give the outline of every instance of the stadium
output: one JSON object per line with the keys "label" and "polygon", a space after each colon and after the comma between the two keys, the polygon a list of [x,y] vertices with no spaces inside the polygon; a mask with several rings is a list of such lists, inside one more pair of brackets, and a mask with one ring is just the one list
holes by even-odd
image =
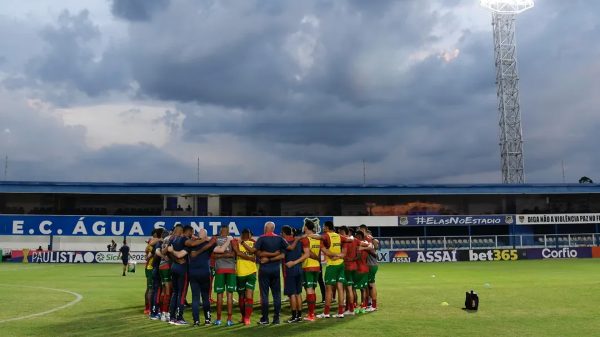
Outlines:
{"label": "stadium", "polygon": [[599,334],[600,186],[590,178],[597,171],[599,62],[597,11],[599,4],[559,1],[510,0],[407,1],[327,0],[278,1],[264,0],[211,1],[181,0],[43,0],[0,3],[0,153],[4,163],[0,189],[0,336],[594,336]]}
{"label": "stadium", "polygon": [[[260,237],[264,223],[272,220],[278,229],[286,225],[301,229],[305,219],[332,221],[337,226],[357,227],[365,224],[379,242],[377,284],[380,297],[378,312],[347,316],[334,327],[324,320],[268,330],[267,334],[318,335],[324,329],[347,335],[370,332],[366,325],[377,324],[377,334],[394,334],[400,327],[408,335],[441,335],[472,334],[567,335],[595,329],[592,317],[595,295],[588,290],[596,283],[596,257],[600,257],[599,238],[600,184],[517,185],[405,185],[227,184],[153,184],[2,182],[0,186],[0,245],[3,251],[4,290],[10,290],[7,300],[21,302],[0,319],[10,335],[43,335],[47,329],[60,329],[62,335],[103,335],[108,333],[106,321],[110,321],[111,335],[141,335],[155,331],[179,335],[196,333],[148,320],[143,311],[146,280],[143,273],[147,241],[154,228],[171,228],[178,223],[206,229],[209,235],[217,235],[222,224],[226,224],[235,237],[247,228]],[[137,269],[122,280],[119,257],[106,246],[113,240],[120,246],[124,239],[129,243]],[[265,327],[236,324],[226,331],[214,326],[207,328],[211,333],[232,335],[264,333]],[[464,293],[471,290],[479,294],[482,304],[477,312],[464,312]],[[317,290],[317,312],[323,308],[321,293]],[[288,315],[289,309],[284,301],[283,315]],[[258,320],[256,306],[252,322]],[[189,320],[190,308],[184,316]],[[505,321],[512,322],[508,330]]]}

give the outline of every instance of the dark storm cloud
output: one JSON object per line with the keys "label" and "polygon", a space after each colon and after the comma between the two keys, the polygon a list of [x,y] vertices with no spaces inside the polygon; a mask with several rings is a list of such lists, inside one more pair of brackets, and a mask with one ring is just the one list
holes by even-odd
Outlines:
{"label": "dark storm cloud", "polygon": [[111,13],[117,17],[132,21],[146,21],[150,19],[155,12],[165,9],[169,5],[169,0],[112,0]]}
{"label": "dark storm cloud", "polygon": [[[94,48],[105,32],[91,20],[88,12],[62,13],[56,24],[46,27],[42,33],[46,50],[31,61],[29,72],[8,82],[14,87],[51,86],[61,88],[59,95],[47,88],[46,96],[70,97],[77,91],[96,98],[127,87],[124,83],[135,83],[137,98],[173,102],[178,106],[156,122],[169,125],[173,135],[181,134],[186,143],[204,145],[221,136],[233,142],[218,147],[221,152],[232,151],[240,163],[214,164],[219,169],[203,172],[207,179],[256,181],[277,179],[297,181],[300,174],[314,181],[347,182],[361,180],[362,161],[366,159],[372,182],[500,182],[499,166],[498,125],[492,33],[464,23],[471,17],[461,17],[458,8],[472,5],[472,0],[432,1],[400,1],[318,0],[288,1],[266,0],[222,1],[112,1],[112,14],[127,21],[128,41],[99,51]],[[560,160],[567,160],[570,174],[593,176],[600,161],[594,154],[600,144],[597,93],[600,89],[600,45],[592,43],[600,33],[596,15],[600,10],[600,3],[539,1],[536,8],[518,16],[518,37],[526,168],[529,182],[558,180]],[[164,179],[147,167],[163,167],[185,177],[187,168],[160,149],[144,145],[82,150],[66,167],[83,171],[90,167],[90,177],[106,180]],[[285,167],[285,171],[276,175],[266,172],[272,167]],[[492,18],[483,8],[475,14]],[[127,171],[113,168],[123,161]],[[142,165],[127,160],[139,156]]]}
{"label": "dark storm cloud", "polygon": [[100,42],[101,33],[98,26],[93,23],[90,18],[90,13],[86,10],[73,15],[66,9],[59,16],[55,24],[46,26],[40,34],[45,44],[45,49],[42,55],[32,58],[28,64],[27,71],[30,78],[44,83],[54,85],[67,90],[77,92],[82,92],[90,96],[97,96],[112,90],[124,89],[125,65],[122,60],[123,55],[115,49],[110,47],[96,55],[93,47]]}

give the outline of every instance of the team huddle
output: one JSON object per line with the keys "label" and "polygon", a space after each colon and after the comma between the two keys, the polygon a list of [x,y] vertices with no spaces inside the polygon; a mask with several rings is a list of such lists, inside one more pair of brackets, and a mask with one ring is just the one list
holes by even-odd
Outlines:
{"label": "team huddle", "polygon": [[[285,322],[313,321],[317,318],[343,317],[377,310],[377,291],[375,283],[378,241],[372,238],[366,226],[362,225],[357,229],[340,226],[336,231],[332,222],[325,222],[323,233],[319,234],[318,224],[306,218],[301,233],[288,226],[281,228],[281,236],[275,234],[275,225],[272,221],[265,224],[264,233],[255,242],[249,229],[243,230],[240,238],[231,238],[228,225],[221,227],[219,236],[210,238],[203,228],[196,237],[192,227],[177,225],[169,234],[162,228],[155,229],[146,249],[147,261],[145,270],[147,281],[145,313],[153,320],[159,320],[176,325],[187,325],[184,316],[188,284],[191,288],[192,296],[191,308],[194,326],[200,326],[200,305],[204,316],[204,325],[223,325],[222,312],[225,303],[227,317],[225,325],[234,326],[233,315],[234,293],[238,293],[237,301],[243,324],[248,325],[253,311],[255,286],[258,280],[260,297],[261,317],[257,323],[263,325],[280,323],[281,303],[281,272],[284,279],[284,293],[289,299],[292,316]],[[319,282],[322,291],[323,273],[325,286],[324,309],[321,314],[316,314],[316,287]],[[216,319],[212,321],[211,307],[212,297],[211,287],[216,294]],[[307,315],[303,317],[302,289],[306,292]],[[269,322],[269,295],[271,291],[273,300],[273,317]],[[338,312],[331,315],[331,304],[337,293]],[[326,262],[324,273],[321,264],[323,257]]]}

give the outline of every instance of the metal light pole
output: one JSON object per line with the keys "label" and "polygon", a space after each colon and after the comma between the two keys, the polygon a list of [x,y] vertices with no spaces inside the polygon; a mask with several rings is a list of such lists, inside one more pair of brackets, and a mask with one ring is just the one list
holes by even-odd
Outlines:
{"label": "metal light pole", "polygon": [[499,116],[502,177],[503,183],[524,183],[524,166],[523,143],[519,97],[517,62],[516,57],[515,24],[516,15],[534,6],[533,0],[481,0],[481,5],[492,11],[492,19],[494,42],[498,107]]}

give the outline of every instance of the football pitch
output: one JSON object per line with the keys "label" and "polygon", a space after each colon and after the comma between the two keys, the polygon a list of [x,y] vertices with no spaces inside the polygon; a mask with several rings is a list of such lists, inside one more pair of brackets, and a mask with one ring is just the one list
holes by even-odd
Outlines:
{"label": "football pitch", "polygon": [[[252,317],[253,326],[213,327],[172,326],[163,322],[151,321],[143,315],[144,276],[142,272],[121,277],[121,266],[94,264],[85,265],[33,264],[0,264],[0,336],[191,336],[206,335],[233,336],[470,336],[588,336],[597,335],[600,328],[598,317],[600,298],[600,259],[574,259],[570,260],[539,260],[504,262],[472,262],[429,264],[382,264],[377,275],[379,311],[341,319],[330,318],[317,321],[264,327],[254,325],[260,316],[257,304]],[[465,292],[472,289],[480,294],[480,311],[472,313],[463,311]],[[288,304],[284,302],[282,320],[287,319],[289,312]],[[185,318],[191,322],[191,310],[186,308]],[[238,308],[234,305],[234,320],[239,320]],[[322,312],[320,304],[316,312]]]}

